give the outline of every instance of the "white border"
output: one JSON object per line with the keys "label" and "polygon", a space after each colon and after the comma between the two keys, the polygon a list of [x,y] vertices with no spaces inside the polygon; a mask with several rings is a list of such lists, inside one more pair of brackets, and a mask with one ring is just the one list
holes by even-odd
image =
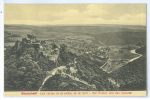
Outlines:
{"label": "white border", "polygon": [[146,0],[5,0],[5,3],[120,3],[118,2],[125,3],[140,3],[138,2],[143,3],[147,2],[147,0]]}
{"label": "white border", "polygon": [[[79,99],[81,100],[85,98],[85,99],[89,100],[94,99],[104,99],[109,100],[107,99],[112,99],[116,100],[116,99],[120,100],[120,99],[124,100],[128,99],[132,100],[133,99],[139,100],[144,99],[150,99],[149,96],[148,97],[123,97],[125,98],[119,97],[100,97],[102,98],[96,97],[64,97],[32,97],[4,97],[3,93],[4,87],[4,55],[4,35],[3,33],[4,29],[3,25],[4,21],[3,17],[4,11],[3,9],[4,5],[3,6],[4,2],[3,0],[0,0],[0,100],[13,100],[11,99],[18,100],[22,99],[24,100],[28,99],[30,100],[34,99],[38,100],[45,99],[63,99],[67,100],[74,99],[74,100]],[[147,77],[148,81],[147,84],[150,84],[150,80],[149,78],[150,74],[149,70],[150,72],[149,64],[150,66],[150,58],[149,60],[150,55],[149,50],[150,52],[150,22],[150,0],[5,0],[5,3],[147,3]],[[149,94],[150,95],[149,89],[150,91],[150,87],[148,85],[148,96]]]}

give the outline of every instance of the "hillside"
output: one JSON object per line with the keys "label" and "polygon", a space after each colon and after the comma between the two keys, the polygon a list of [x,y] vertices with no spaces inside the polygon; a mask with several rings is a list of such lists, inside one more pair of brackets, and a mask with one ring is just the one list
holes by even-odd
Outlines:
{"label": "hillside", "polygon": [[[92,89],[96,90],[104,90],[111,89],[111,88],[103,86],[104,83],[108,81],[106,75],[106,73],[99,69],[99,66],[103,65],[105,62],[107,58],[106,53],[107,55],[107,49],[105,52],[106,47],[102,46],[101,50],[97,45],[92,43],[88,44],[88,42],[83,42],[83,40],[79,40],[75,42],[74,39],[69,41],[71,42],[71,41],[76,45],[83,45],[81,46],[85,48],[79,48],[78,46],[74,46],[74,48],[67,42],[70,40],[64,41],[66,40],[61,40],[53,42],[40,41],[36,39],[37,38],[32,35],[27,35],[27,37],[21,39],[23,40],[19,41],[16,41],[15,45],[11,47],[7,47],[5,51],[5,89],[6,91],[17,90],[38,90],[46,77],[52,74],[51,78],[47,80],[52,80],[52,84],[54,84],[56,80],[59,84],[57,86],[62,83],[62,85],[66,79],[69,82],[70,79],[70,82],[66,88],[64,86],[63,88],[67,90],[74,90],[74,87],[71,87],[74,83],[76,86],[87,87],[82,90],[91,90],[94,83],[95,88]],[[53,90],[57,90],[62,87],[60,87],[54,88],[55,86],[50,88],[51,84],[50,86],[44,85],[44,89],[41,90],[47,90],[53,88],[52,91]],[[64,72],[67,76],[62,78],[61,74],[62,74],[61,66],[65,66],[65,72]],[[85,47],[89,47],[90,45],[94,48],[87,48]],[[59,78],[53,78],[57,76],[58,77],[59,75]],[[67,88],[68,86],[71,88]],[[57,69],[58,67],[58,70],[54,70]]]}
{"label": "hillside", "polygon": [[97,91],[108,91],[131,90],[146,90],[146,52],[145,54],[146,46],[146,27],[142,26],[116,25],[107,25],[75,26],[42,26],[20,25],[5,25],[5,39],[4,43],[5,51],[4,59],[5,81],[5,91],[57,91],[70,91],[68,90],[75,91],[79,90],[82,91],[88,91],[92,90]]}
{"label": "hillside", "polygon": [[[117,70],[111,73],[110,76],[111,77],[117,81],[120,85],[120,89],[123,90],[128,90],[126,91],[132,90],[136,91],[137,90],[146,90],[147,87],[146,86],[147,81],[146,74],[147,73],[146,69],[145,65],[146,67],[146,53],[144,52],[142,57],[138,59],[133,62],[132,62]],[[140,49],[136,51],[142,50],[144,49]]]}

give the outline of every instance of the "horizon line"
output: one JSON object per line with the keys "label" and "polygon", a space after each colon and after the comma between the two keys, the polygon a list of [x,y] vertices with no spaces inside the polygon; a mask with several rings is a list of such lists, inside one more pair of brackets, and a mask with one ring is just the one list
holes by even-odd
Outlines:
{"label": "horizon line", "polygon": [[4,25],[20,25],[33,26],[93,26],[106,25],[115,25],[128,26],[142,26],[147,27],[147,23],[146,25],[140,25],[134,24],[136,25],[132,24],[38,24],[40,25],[32,24],[5,24],[4,22]]}

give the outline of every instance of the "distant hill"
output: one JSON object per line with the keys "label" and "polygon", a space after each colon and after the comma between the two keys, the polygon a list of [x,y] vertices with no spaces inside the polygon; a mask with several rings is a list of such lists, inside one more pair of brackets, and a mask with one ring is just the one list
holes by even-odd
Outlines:
{"label": "distant hill", "polygon": [[38,37],[36,38],[45,39],[54,38],[58,39],[63,38],[67,36],[78,36],[80,37],[82,35],[92,37],[96,38],[94,39],[98,41],[100,41],[99,40],[103,42],[107,45],[121,45],[132,44],[136,44],[137,41],[142,40],[145,44],[146,40],[146,28],[145,26],[123,25],[86,25],[88,26],[84,25],[72,26],[74,25],[68,26],[55,26],[57,25],[51,26],[53,25],[47,26],[41,26],[23,25],[5,25],[5,35],[7,34],[6,32],[9,32],[17,34],[24,36],[27,34],[32,33],[33,33]]}

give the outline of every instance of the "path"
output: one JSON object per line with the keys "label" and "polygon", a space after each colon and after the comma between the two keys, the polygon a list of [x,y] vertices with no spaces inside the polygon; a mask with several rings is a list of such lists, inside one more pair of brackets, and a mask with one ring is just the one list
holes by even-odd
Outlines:
{"label": "path", "polygon": [[[95,85],[91,85],[85,81],[78,79],[80,78],[74,77],[62,71],[65,70],[66,70],[66,66],[61,66],[59,67],[58,67],[49,72],[50,74],[46,77],[42,83],[42,84],[39,89],[38,91],[42,91],[41,90],[44,85],[46,81],[52,77],[57,74],[64,75],[70,77],[72,80],[77,81],[91,87],[95,89],[96,89],[96,86]],[[57,73],[60,72],[61,71],[61,73]]]}

